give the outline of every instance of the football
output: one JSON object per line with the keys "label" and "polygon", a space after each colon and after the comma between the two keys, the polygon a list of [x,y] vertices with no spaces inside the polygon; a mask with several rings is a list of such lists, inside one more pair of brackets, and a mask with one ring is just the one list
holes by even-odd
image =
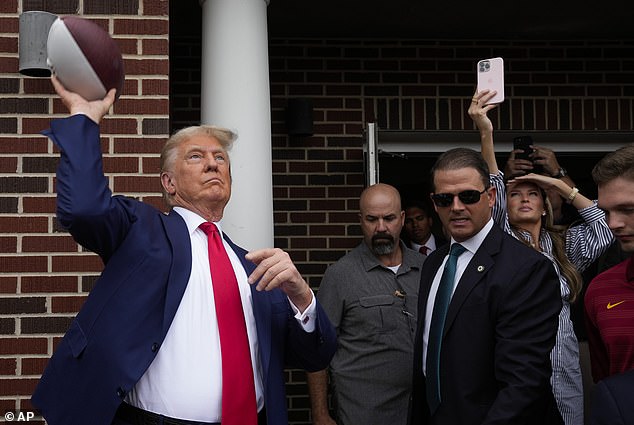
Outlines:
{"label": "football", "polygon": [[74,16],[56,18],[49,31],[47,42],[47,64],[67,90],[77,93],[87,100],[93,100],[102,99],[112,87],[117,89],[116,98],[120,95],[123,87],[125,76],[122,56],[119,47],[108,32],[92,21]]}

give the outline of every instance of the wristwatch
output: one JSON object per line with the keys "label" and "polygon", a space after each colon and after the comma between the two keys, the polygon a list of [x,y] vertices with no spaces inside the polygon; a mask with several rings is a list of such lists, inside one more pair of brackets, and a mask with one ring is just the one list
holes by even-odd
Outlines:
{"label": "wristwatch", "polygon": [[556,178],[562,178],[567,175],[567,170],[562,167],[560,167],[557,173],[551,177]]}

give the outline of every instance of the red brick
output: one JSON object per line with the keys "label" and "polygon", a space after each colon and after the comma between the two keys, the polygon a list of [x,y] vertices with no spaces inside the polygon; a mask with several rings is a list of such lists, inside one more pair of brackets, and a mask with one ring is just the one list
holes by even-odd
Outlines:
{"label": "red brick", "polygon": [[43,293],[47,294],[54,293],[59,293],[78,292],[78,281],[76,276],[63,276],[57,275],[35,276],[24,275],[21,280],[21,293]]}
{"label": "red brick", "polygon": [[127,115],[147,115],[151,114],[156,115],[169,115],[169,100],[167,99],[148,98],[142,99],[127,99],[121,98],[114,106],[114,110],[116,114]]}
{"label": "red brick", "polygon": [[114,20],[114,34],[121,34],[150,35],[169,35],[169,21],[166,19],[123,19],[119,18]]}
{"label": "red brick", "polygon": [[134,38],[119,38],[115,37],[114,39],[119,47],[120,50],[123,55],[138,55],[138,50],[139,40]]}
{"label": "red brick", "polygon": [[5,294],[15,294],[17,291],[17,277],[7,276],[0,276],[0,293]]}
{"label": "red brick", "polygon": [[106,117],[101,123],[101,129],[102,135],[113,134],[138,134],[138,123],[136,119],[128,118],[110,118]]}
{"label": "red brick", "polygon": [[0,137],[0,154],[13,153],[25,154],[28,153],[47,153],[49,144],[48,140],[45,136],[33,137],[35,138],[25,137]]}
{"label": "red brick", "polygon": [[143,12],[145,16],[152,15],[167,16],[169,12],[169,0],[143,0]]}
{"label": "red brick", "polygon": [[18,354],[22,355],[35,354],[48,354],[48,342],[47,338],[35,337],[20,337],[18,338],[0,338],[0,355],[13,355]]}
{"label": "red brick", "polygon": [[52,256],[52,272],[98,272],[103,269],[103,264],[100,258],[96,255],[92,254],[93,255],[68,255]]}
{"label": "red brick", "polygon": [[14,72],[19,68],[18,63],[18,57],[3,56],[1,61],[0,62],[0,73],[9,73]]}
{"label": "red brick", "polygon": [[77,243],[69,236],[61,236],[25,236],[22,240],[22,252],[43,252],[47,253],[54,252],[78,252]]}
{"label": "red brick", "polygon": [[169,41],[166,39],[142,39],[141,42],[141,55],[169,55]]}
{"label": "red brick", "polygon": [[23,213],[38,213],[51,214],[56,212],[56,197],[52,197],[48,196],[44,197],[28,197],[24,196],[22,200],[23,208]]}
{"label": "red brick", "polygon": [[129,193],[160,192],[161,188],[160,181],[157,176],[142,177],[144,176],[123,176],[119,177],[115,176],[113,184],[113,191],[120,193]]}
{"label": "red brick", "polygon": [[[16,412],[17,410],[17,401],[16,397],[12,397],[12,399],[0,399],[0,413],[9,412]],[[28,424],[31,425],[31,423]]]}
{"label": "red brick", "polygon": [[0,4],[0,13],[17,13],[18,11],[18,0],[3,0]]}
{"label": "red brick", "polygon": [[169,95],[169,80],[165,79],[143,79],[141,83],[142,89],[142,95],[151,96],[162,95],[166,96]]}
{"label": "red brick", "polygon": [[14,173],[17,171],[18,159],[17,157],[0,157],[0,173]]}
{"label": "red brick", "polygon": [[169,59],[125,59],[124,64],[126,75],[169,75]]}
{"label": "red brick", "polygon": [[144,153],[159,154],[161,151],[166,139],[164,138],[152,138],[148,137],[130,138],[117,137],[114,140],[113,152],[117,154],[126,153],[133,153],[137,154]]}
{"label": "red brick", "polygon": [[8,376],[17,374],[16,373],[17,367],[17,359],[15,358],[1,358],[0,361],[0,375]]}
{"label": "red brick", "polygon": [[53,296],[51,302],[51,309],[53,313],[77,313],[80,309],[84,302],[87,296],[73,296],[65,297]]}
{"label": "red brick", "polygon": [[47,257],[43,256],[28,256],[20,255],[22,256],[8,257],[0,257],[0,270],[7,273],[34,272],[47,272]]}
{"label": "red brick", "polygon": [[[19,20],[18,16],[14,17],[0,17],[0,27],[3,33],[8,33],[19,34]],[[18,69],[16,67],[13,72]]]}
{"label": "red brick", "polygon": [[0,396],[31,395],[35,389],[35,387],[39,381],[39,379],[0,379]]}
{"label": "red brick", "polygon": [[37,357],[33,358],[21,358],[21,369],[22,375],[41,375],[49,360],[49,357]]}
{"label": "red brick", "polygon": [[160,159],[157,157],[142,157],[142,169],[145,174],[154,174],[158,175],[160,171]]}
{"label": "red brick", "polygon": [[44,217],[0,217],[0,233],[48,233],[48,218]]}
{"label": "red brick", "polygon": [[[0,52],[7,53],[17,53],[18,51],[18,38],[16,37],[0,37]],[[2,7],[0,3],[0,8]]]}
{"label": "red brick", "polygon": [[49,118],[34,118],[22,117],[22,133],[30,135],[38,134],[49,127],[51,119]]}
{"label": "red brick", "polygon": [[104,171],[107,173],[139,173],[139,159],[135,157],[103,157]]}
{"label": "red brick", "polygon": [[0,253],[16,253],[17,251],[17,237],[10,236],[4,237],[0,236]]}

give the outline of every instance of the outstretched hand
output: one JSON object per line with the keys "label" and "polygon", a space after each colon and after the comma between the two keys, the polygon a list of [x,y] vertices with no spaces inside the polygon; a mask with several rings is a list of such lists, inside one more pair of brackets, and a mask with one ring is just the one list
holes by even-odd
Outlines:
{"label": "outstretched hand", "polygon": [[505,166],[504,172],[507,177],[514,177],[527,174],[531,172],[534,169],[533,162],[529,160],[516,158],[516,154],[523,152],[520,148],[512,150],[508,159]]}
{"label": "outstretched hand", "polygon": [[63,103],[68,109],[71,115],[84,114],[98,124],[101,120],[109,111],[115,100],[116,89],[112,88],[102,100],[88,101],[78,94],[67,90],[57,78],[54,74],[51,79],[51,80],[56,92],[60,97]]}
{"label": "outstretched hand", "polygon": [[528,182],[536,184],[541,188],[545,190],[553,189],[559,189],[561,185],[566,184],[561,182],[561,180],[551,177],[540,174],[531,173],[529,174],[515,177],[507,182],[507,185],[511,185],[516,184],[523,182]]}
{"label": "outstretched hand", "polygon": [[263,290],[268,291],[278,287],[285,293],[300,311],[304,311],[312,301],[312,291],[295,266],[288,253],[278,248],[271,248],[269,249],[263,249],[250,252],[246,255],[246,259],[253,262],[257,265],[256,269],[252,272],[248,279],[250,284],[258,282],[256,288],[259,292]]}
{"label": "outstretched hand", "polygon": [[487,89],[482,91],[476,91],[471,101],[470,107],[468,109],[468,113],[480,131],[491,132],[493,131],[493,125],[487,114],[490,110],[496,108],[498,104],[491,104],[487,105],[486,103],[498,93]]}

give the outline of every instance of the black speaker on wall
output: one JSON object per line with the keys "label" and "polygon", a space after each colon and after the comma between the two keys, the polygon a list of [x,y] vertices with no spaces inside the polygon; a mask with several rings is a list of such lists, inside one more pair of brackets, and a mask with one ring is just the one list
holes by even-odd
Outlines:
{"label": "black speaker on wall", "polygon": [[286,122],[287,132],[289,136],[307,137],[313,135],[313,105],[311,100],[306,98],[292,98],[288,100],[286,111]]}

